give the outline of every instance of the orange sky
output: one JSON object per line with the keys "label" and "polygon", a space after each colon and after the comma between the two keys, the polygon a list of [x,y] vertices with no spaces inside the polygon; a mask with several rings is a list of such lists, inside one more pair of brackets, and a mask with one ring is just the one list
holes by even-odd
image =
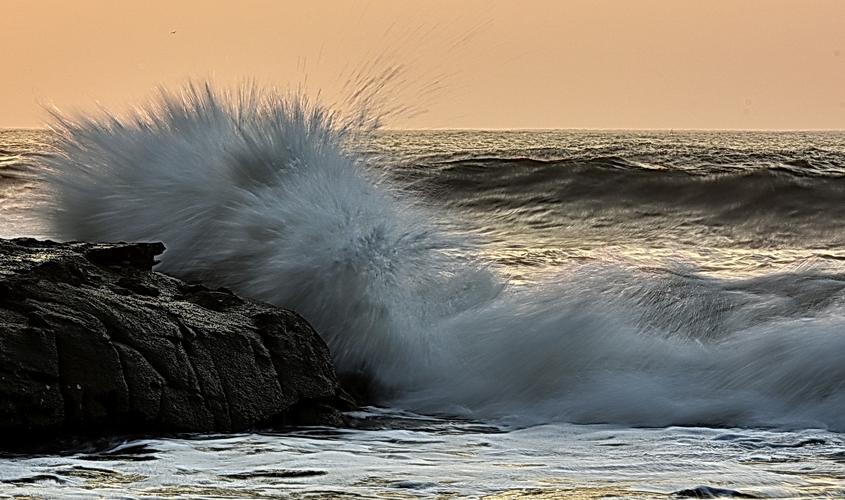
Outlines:
{"label": "orange sky", "polygon": [[[714,1],[654,0],[432,0],[306,1],[80,1],[0,0],[0,127],[44,125],[43,105],[52,104],[66,110],[96,109],[97,104],[120,110],[147,96],[158,84],[177,85],[193,78],[228,83],[253,78],[262,83],[285,88],[303,83],[333,99],[348,72],[382,54],[389,62],[406,64],[406,84],[393,92],[393,100],[427,111],[419,116],[394,119],[390,126],[412,128],[699,128],[770,129],[845,128],[845,0],[736,0]],[[440,89],[424,97],[422,89],[433,85]]]}

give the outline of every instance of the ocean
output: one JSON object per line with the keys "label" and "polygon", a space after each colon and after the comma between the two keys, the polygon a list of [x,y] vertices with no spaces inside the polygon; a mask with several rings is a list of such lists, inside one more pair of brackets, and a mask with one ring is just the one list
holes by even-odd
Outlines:
{"label": "ocean", "polygon": [[168,123],[190,124],[129,132],[91,124],[67,124],[63,130],[0,130],[0,235],[114,240],[161,239],[168,245],[161,271],[229,286],[239,293],[299,310],[327,339],[341,372],[366,373],[381,396],[373,404],[349,415],[356,424],[348,429],[306,428],[275,432],[117,440],[50,455],[0,455],[0,496],[70,497],[263,498],[379,497],[384,498],[664,498],[715,495],[792,498],[845,496],[845,170],[845,132],[554,131],[387,131],[341,139],[321,132],[319,119],[277,109],[231,128],[227,118],[199,119],[214,104],[172,112]]}

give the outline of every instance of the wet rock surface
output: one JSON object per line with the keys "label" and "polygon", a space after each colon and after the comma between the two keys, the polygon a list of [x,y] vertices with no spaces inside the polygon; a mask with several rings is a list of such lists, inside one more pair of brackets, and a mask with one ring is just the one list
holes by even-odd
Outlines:
{"label": "wet rock surface", "polygon": [[701,485],[694,488],[681,490],[673,493],[674,496],[682,498],[758,498],[757,496],[740,492],[735,490]]}
{"label": "wet rock surface", "polygon": [[213,290],[150,271],[165,247],[159,243],[117,244],[59,243],[29,239],[0,240],[0,447],[73,435],[142,434],[188,432],[226,432],[293,424],[341,424],[341,410],[352,406],[348,396],[340,389],[326,344],[302,318],[293,312],[243,299],[224,289]]}

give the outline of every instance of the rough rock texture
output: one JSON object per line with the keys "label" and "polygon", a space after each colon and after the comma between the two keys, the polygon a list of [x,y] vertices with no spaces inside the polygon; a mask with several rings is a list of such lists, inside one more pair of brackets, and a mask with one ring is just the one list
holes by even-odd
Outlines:
{"label": "rough rock texture", "polygon": [[0,240],[0,444],[71,434],[194,432],[227,432],[272,425],[306,423],[340,424],[340,409],[349,408],[349,401],[338,384],[326,344],[297,313],[242,299],[224,289],[212,290],[151,271],[156,256],[164,251],[162,243],[119,244],[58,243],[28,239]]}

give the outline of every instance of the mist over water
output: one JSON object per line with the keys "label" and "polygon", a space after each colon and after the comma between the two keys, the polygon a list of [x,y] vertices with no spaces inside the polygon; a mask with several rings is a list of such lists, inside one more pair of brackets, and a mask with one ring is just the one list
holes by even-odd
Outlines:
{"label": "mist over water", "polygon": [[[734,444],[754,455],[784,439],[792,460],[809,464],[802,438],[834,458],[843,444],[836,433],[845,430],[845,263],[844,239],[845,137],[840,133],[500,132],[460,131],[353,133],[339,118],[301,99],[269,95],[234,101],[218,93],[197,90],[163,97],[129,119],[64,119],[55,134],[0,143],[14,179],[4,183],[3,210],[20,222],[3,228],[4,236],[34,233],[64,239],[164,241],[167,246],[160,271],[231,288],[244,295],[294,309],[304,315],[328,341],[342,375],[364,375],[400,430],[367,438],[353,432],[337,440],[298,443],[335,452],[364,445],[375,458],[405,431],[410,442],[420,437],[403,412],[436,416],[420,426],[450,451],[420,444],[417,458],[450,455],[477,438],[478,447],[498,446],[494,432],[506,430],[522,465],[545,438],[596,443],[620,433],[627,447],[616,465],[623,477],[637,455],[650,452],[646,439],[612,429],[669,426],[738,427],[737,432],[665,429],[659,445],[671,455],[684,440],[713,440],[717,457],[745,460],[727,449]],[[767,479],[731,466],[712,475],[731,475],[741,484],[784,481],[779,472]],[[196,455],[166,441],[149,445],[163,456]],[[834,479],[842,470],[821,459],[813,465]],[[231,437],[233,451],[255,445],[253,437]],[[698,453],[679,477],[697,477],[695,465],[707,455]],[[39,226],[30,212],[39,203],[48,227]],[[412,488],[477,493],[466,485],[451,490],[421,484]],[[202,475],[207,459],[197,459],[195,473]],[[446,438],[454,424],[462,438]],[[491,427],[479,430],[460,418]],[[504,481],[493,490],[519,487]]]}

